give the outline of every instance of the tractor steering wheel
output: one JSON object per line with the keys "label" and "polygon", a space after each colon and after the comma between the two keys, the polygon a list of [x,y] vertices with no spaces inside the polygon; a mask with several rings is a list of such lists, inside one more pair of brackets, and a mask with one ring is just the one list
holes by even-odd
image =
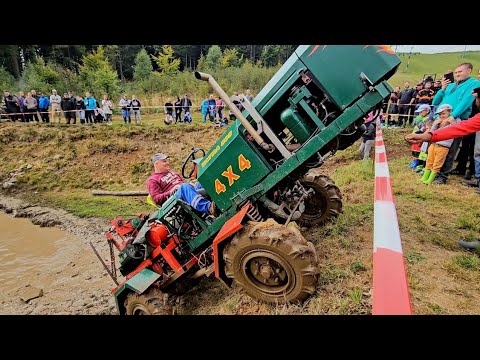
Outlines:
{"label": "tractor steering wheel", "polygon": [[[187,179],[191,178],[193,174],[195,169],[195,165],[193,161],[198,158],[205,156],[205,151],[202,149],[193,147],[191,152],[185,160],[182,167],[182,174],[183,178]],[[191,171],[187,172],[187,167],[191,162],[192,167]],[[195,156],[196,153],[201,151],[202,152],[202,156]]]}

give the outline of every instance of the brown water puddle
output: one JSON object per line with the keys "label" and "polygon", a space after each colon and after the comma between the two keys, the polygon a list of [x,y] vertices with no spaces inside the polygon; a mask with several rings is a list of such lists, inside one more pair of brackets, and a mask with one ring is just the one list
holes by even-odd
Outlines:
{"label": "brown water puddle", "polygon": [[71,237],[64,232],[56,228],[43,228],[37,225],[32,224],[30,220],[25,218],[15,218],[0,211],[0,291],[28,283],[40,274],[44,275],[58,260],[55,255],[60,246],[59,244]]}

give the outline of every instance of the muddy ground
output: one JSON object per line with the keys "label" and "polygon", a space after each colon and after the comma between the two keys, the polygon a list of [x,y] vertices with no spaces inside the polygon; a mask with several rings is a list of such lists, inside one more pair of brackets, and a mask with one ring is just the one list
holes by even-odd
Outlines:
{"label": "muddy ground", "polygon": [[[2,195],[0,199],[0,210],[17,217],[31,218],[32,223],[42,226],[55,226],[73,236],[62,240],[49,268],[40,268],[36,274],[27,282],[20,281],[17,286],[13,286],[0,294],[0,314],[7,314],[107,314],[117,314],[114,299],[110,291],[115,286],[90,247],[91,241],[101,254],[108,254],[108,248],[104,233],[109,224],[103,219],[82,219],[74,216],[62,210],[36,206],[32,204],[10,197]],[[36,288],[43,290],[43,296],[25,302],[21,298],[27,291]]]}

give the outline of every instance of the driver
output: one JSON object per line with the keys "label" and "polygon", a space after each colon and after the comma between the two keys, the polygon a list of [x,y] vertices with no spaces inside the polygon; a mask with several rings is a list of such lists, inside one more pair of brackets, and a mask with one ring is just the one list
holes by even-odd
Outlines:
{"label": "driver", "polygon": [[154,171],[147,181],[147,185],[148,191],[153,201],[159,206],[165,202],[171,195],[176,194],[177,198],[181,199],[200,212],[211,215],[215,215],[215,203],[206,199],[196,191],[203,188],[198,182],[195,187],[189,183],[185,183],[178,173],[170,171],[170,166],[168,156],[161,153],[156,153],[151,159],[154,166]]}

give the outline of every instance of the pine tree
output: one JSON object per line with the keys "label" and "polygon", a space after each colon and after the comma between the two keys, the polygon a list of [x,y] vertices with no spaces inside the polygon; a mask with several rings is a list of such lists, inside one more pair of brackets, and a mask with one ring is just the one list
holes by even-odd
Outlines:
{"label": "pine tree", "polygon": [[133,77],[135,81],[142,81],[148,79],[152,73],[153,67],[149,56],[145,49],[142,49],[137,55],[135,59],[134,72]]}
{"label": "pine tree", "polygon": [[173,56],[173,48],[169,45],[162,45],[162,52],[157,56],[153,56],[154,61],[155,61],[159,68],[159,75],[170,75],[174,74],[179,71],[180,59],[175,59]]}

